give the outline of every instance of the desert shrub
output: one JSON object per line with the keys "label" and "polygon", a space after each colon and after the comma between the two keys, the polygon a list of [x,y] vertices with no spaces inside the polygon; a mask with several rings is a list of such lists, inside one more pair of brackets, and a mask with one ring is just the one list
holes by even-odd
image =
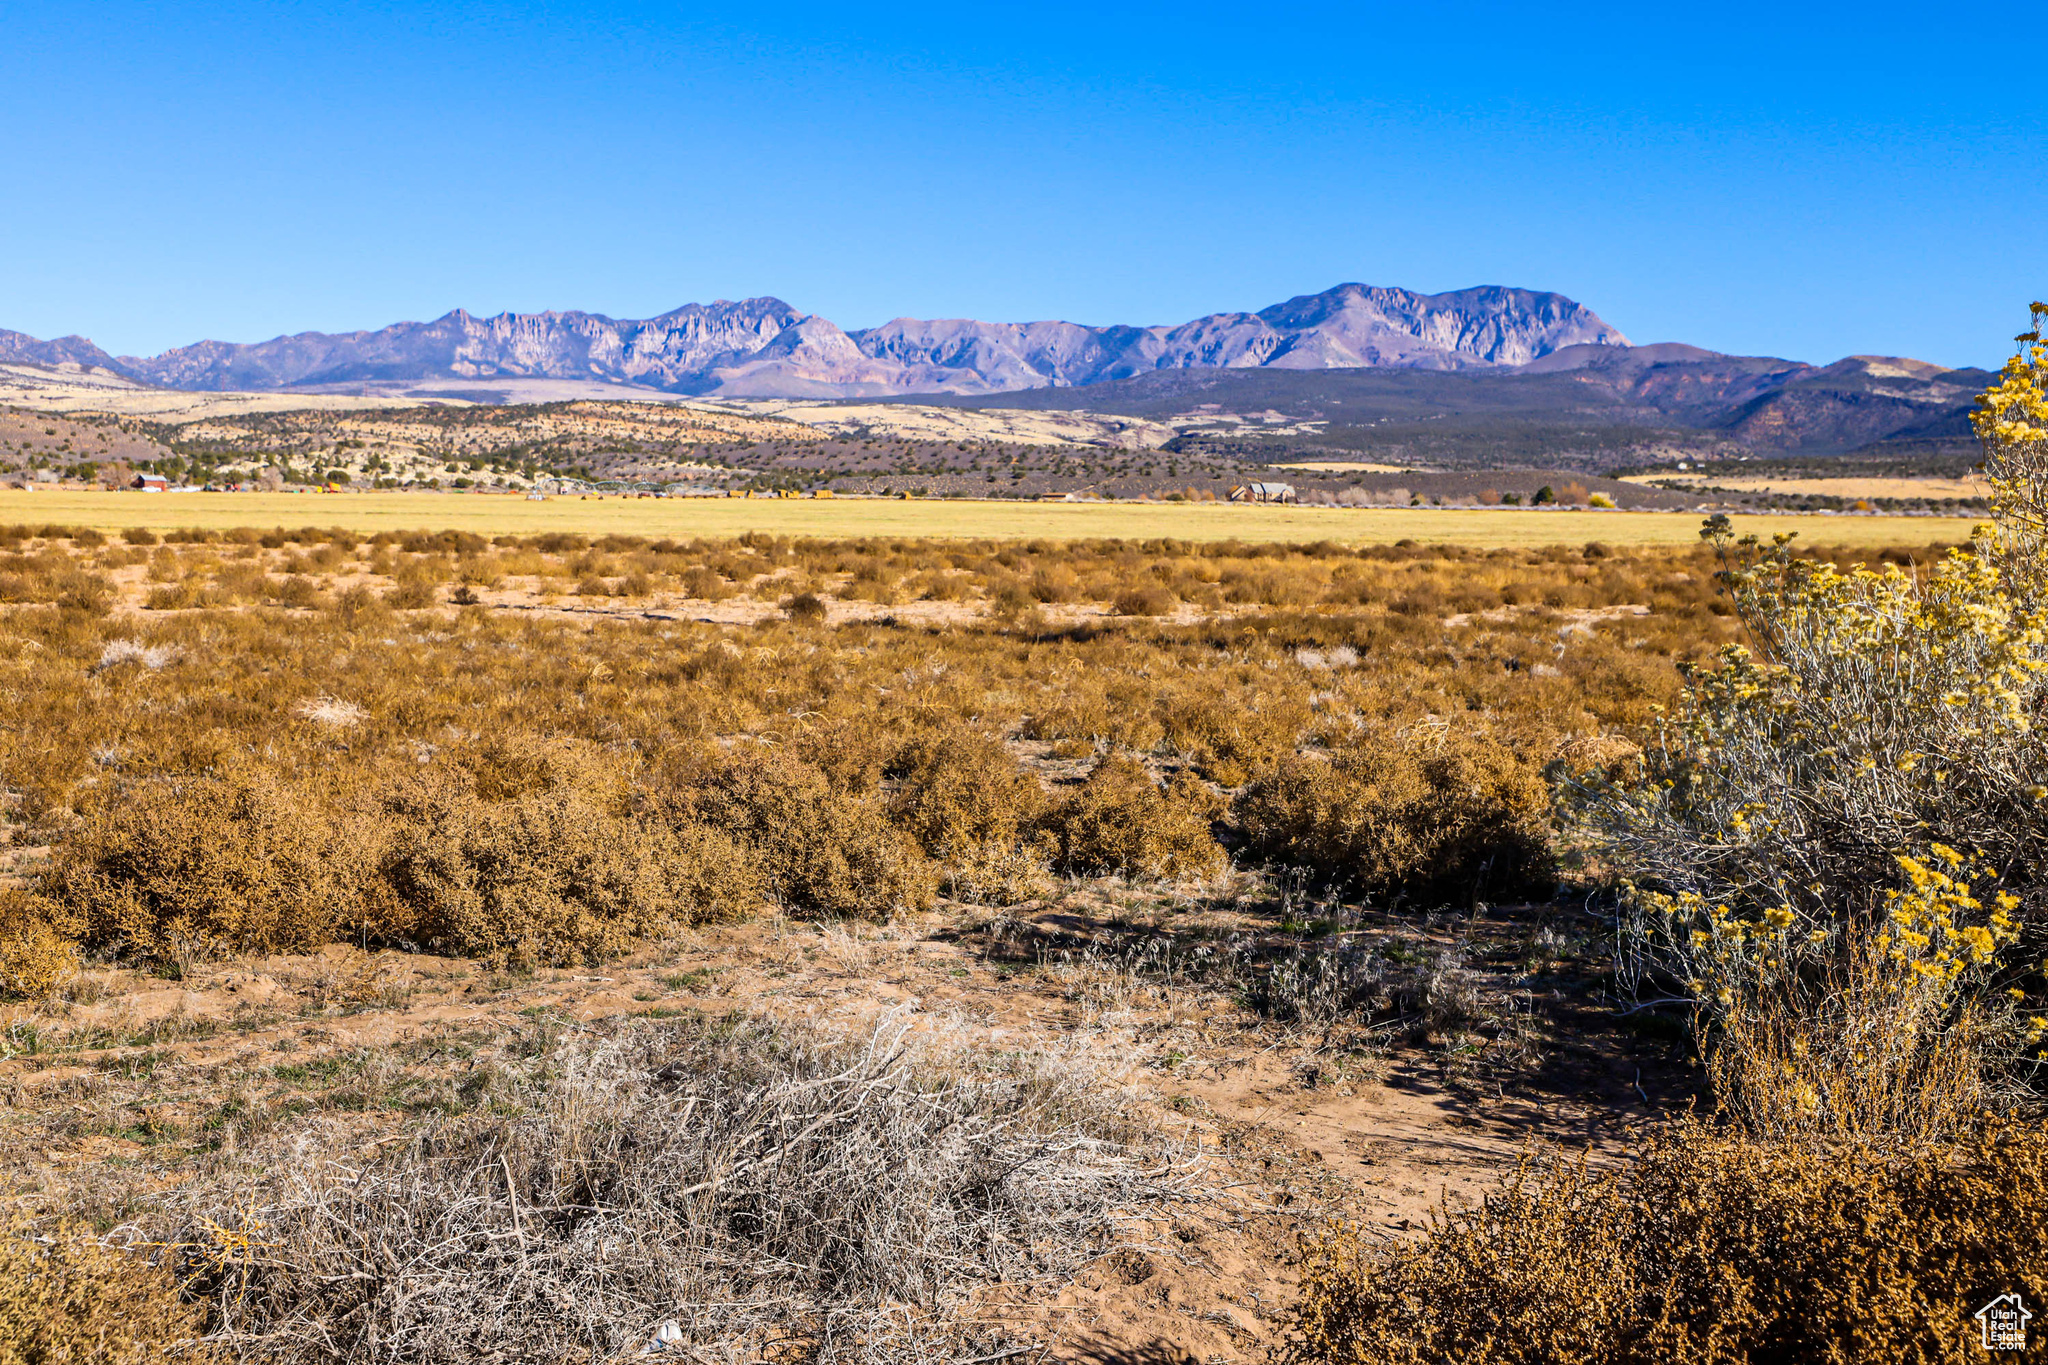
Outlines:
{"label": "desert shrub", "polygon": [[1515,750],[1494,737],[1426,730],[1390,733],[1349,743],[1333,755],[1293,755],[1254,778],[1233,802],[1233,815],[1253,851],[1274,861],[1307,868],[1375,894],[1469,898],[1517,890],[1548,867],[1548,792],[1536,768]]}
{"label": "desert shrub", "polygon": [[445,779],[412,781],[382,798],[386,841],[377,861],[383,895],[374,912],[385,931],[462,954],[530,966],[598,962],[677,925],[747,913],[760,901],[760,872],[746,851],[712,830],[677,830],[621,812],[597,781],[561,781],[497,801],[485,801],[466,785]]}
{"label": "desert shrub", "polygon": [[684,594],[689,598],[708,601],[723,601],[735,595],[735,589],[722,577],[712,569],[699,565],[687,569],[682,576],[681,585]]}
{"label": "desert shrub", "polygon": [[788,748],[798,759],[821,770],[836,791],[860,798],[880,791],[886,773],[898,762],[904,746],[903,735],[894,727],[871,723],[838,722],[810,726],[796,736]]}
{"label": "desert shrub", "polygon": [[1121,1213],[1159,1209],[1186,1185],[1160,1157],[1174,1153],[1092,1089],[1087,1066],[1028,1054],[954,1056],[892,1020],[844,1039],[801,1026],[720,1020],[579,1040],[504,1078],[494,1106],[438,1119],[369,1160],[342,1134],[309,1135],[295,1157],[184,1185],[150,1213],[164,1240],[194,1245],[195,1287],[211,1305],[213,1337],[240,1359],[302,1365],[370,1358],[402,1365],[478,1360],[558,1361],[638,1358],[666,1321],[674,1324],[666,1355],[837,1363],[979,1359],[1016,1344],[960,1309],[974,1288],[1067,1275],[1111,1247]]}
{"label": "desert shrub", "polygon": [[1206,785],[1185,770],[1163,785],[1134,757],[1114,751],[1099,760],[1082,787],[1049,810],[1044,822],[1056,845],[1058,865],[1067,872],[1112,873],[1148,878],[1203,878],[1219,874],[1228,863],[1210,828],[1218,804]]}
{"label": "desert shrub", "polygon": [[757,853],[771,894],[797,916],[885,919],[899,910],[927,908],[934,893],[935,874],[915,843],[889,823],[881,797],[838,791],[818,767],[779,753],[741,751],[719,759],[663,795],[662,802],[673,824],[698,823],[740,842]]}
{"label": "desert shrub", "polygon": [[437,586],[432,582],[416,579],[402,582],[384,594],[383,602],[395,610],[415,610],[433,606],[438,599]]}
{"label": "desert shrub", "polygon": [[16,888],[0,888],[0,997],[13,996],[32,999],[44,997],[74,973],[79,961],[75,942],[83,928],[82,917],[41,896]]}
{"label": "desert shrub", "polygon": [[193,605],[198,595],[190,584],[176,583],[151,587],[145,596],[144,605],[147,610],[175,610]]}
{"label": "desert shrub", "polygon": [[0,1365],[149,1365],[161,1361],[207,1362],[217,1358],[211,1348],[196,1341],[203,1327],[203,1310],[181,1299],[177,1278],[145,1253],[107,1245],[79,1226],[65,1223],[41,1228],[17,1211],[0,1215]]}
{"label": "desert shrub", "polygon": [[1312,713],[1303,696],[1277,690],[1260,692],[1248,697],[1223,696],[1209,689],[1159,688],[1151,706],[1165,736],[1183,754],[1196,763],[1207,777],[1225,787],[1241,786],[1252,773],[1291,751],[1314,722]]}
{"label": "desert shrub", "polygon": [[1988,557],[1957,551],[1917,576],[1892,565],[1843,573],[1825,561],[1798,558],[1785,543],[1737,563],[1723,578],[1756,647],[1726,646],[1713,667],[1696,671],[1675,714],[1646,747],[1643,780],[1622,786],[1593,782],[1581,787],[1590,828],[1606,852],[1644,882],[1690,890],[1750,913],[1789,904],[1804,930],[1881,912],[1883,889],[1899,881],[1895,854],[1939,842],[1983,856],[1997,875],[2030,880],[2048,828],[2048,809],[2035,794],[2048,770],[2048,750],[2030,722],[2038,698],[2048,695],[2042,622],[2005,585]]}
{"label": "desert shrub", "polygon": [[806,623],[822,623],[826,618],[829,610],[824,599],[814,592],[807,591],[790,596],[781,604],[785,617],[793,622]]}
{"label": "desert shrub", "polygon": [[144,954],[297,951],[328,943],[340,921],[341,902],[349,888],[337,881],[332,827],[320,810],[270,774],[246,767],[208,776],[148,779],[124,783],[88,812],[58,850],[42,889],[69,914],[79,917],[87,942]]}
{"label": "desert shrub", "polygon": [[1997,513],[1969,550],[1953,550],[1923,572],[1794,556],[1789,537],[1735,542],[1725,517],[1710,518],[1701,534],[1724,551],[1722,581],[1754,647],[1725,646],[1716,665],[1691,676],[1681,706],[1648,747],[1635,781],[1589,775],[1571,784],[1588,845],[1629,876],[1624,969],[1695,1001],[1717,1074],[1733,1083],[1724,1100],[1771,1132],[1804,1123],[1821,1132],[1941,1129],[1969,1107],[1919,1102],[1930,1090],[1967,1099],[1974,1088],[1957,1069],[2010,1060],[2048,1038],[2048,1015],[2021,1016],[2026,968],[2005,968],[2000,955],[2048,916],[2048,743],[2035,719],[2048,700],[2048,431],[2039,426],[2048,361],[2037,330],[1978,412]]}
{"label": "desert shrub", "polygon": [[19,561],[21,572],[0,573],[0,603],[47,603],[90,616],[105,615],[110,609],[116,593],[113,584],[103,576],[47,554]]}
{"label": "desert shrub", "polygon": [[273,593],[274,599],[282,605],[297,608],[310,608],[319,604],[322,596],[312,581],[305,577],[296,575],[287,578],[277,585]]}
{"label": "desert shrub", "polygon": [[1056,604],[1074,601],[1081,595],[1078,577],[1070,567],[1062,566],[1035,569],[1025,590],[1031,600],[1045,604]]}
{"label": "desert shrub", "polygon": [[1001,743],[959,726],[919,736],[902,747],[891,767],[900,784],[892,803],[892,818],[939,864],[943,884],[950,894],[969,901],[1020,900],[1045,888],[1044,841],[1034,829],[1048,802],[1038,779],[1022,770]]}
{"label": "desert shrub", "polygon": [[889,770],[903,784],[893,804],[893,817],[932,857],[947,858],[983,844],[1012,842],[1037,819],[1047,800],[1039,782],[1021,769],[1000,742],[960,727],[916,736],[898,751]]}
{"label": "desert shrub", "polygon": [[365,624],[385,618],[389,614],[385,602],[365,586],[358,584],[344,589],[333,598],[331,605],[335,615],[345,625]]}
{"label": "desert shrub", "polygon": [[1151,617],[1170,615],[1178,604],[1178,600],[1173,592],[1162,584],[1136,584],[1118,591],[1113,599],[1112,610],[1116,615]]}
{"label": "desert shrub", "polygon": [[1285,1359],[1303,1365],[1397,1365],[1454,1360],[1483,1365],[1640,1365],[1683,1360],[1728,1365],[1830,1361],[1861,1365],[1962,1360],[1975,1346],[1974,1311],[2005,1291],[2037,1303],[2048,1290],[2048,1266],[2037,1253],[2048,1240],[2048,1130],[2000,1123],[1953,1144],[1768,1143],[1690,1122],[1658,1137],[1617,1169],[1598,1172],[1562,1156],[1531,1163],[1477,1209],[1442,1211],[1424,1241],[1396,1248],[1363,1248],[1356,1234],[1340,1232],[1312,1247]]}

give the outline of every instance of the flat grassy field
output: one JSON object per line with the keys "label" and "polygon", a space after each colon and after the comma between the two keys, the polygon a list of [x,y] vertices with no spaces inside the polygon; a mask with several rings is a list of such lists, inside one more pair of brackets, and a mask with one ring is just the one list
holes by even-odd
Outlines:
{"label": "flat grassy field", "polygon": [[[0,490],[0,524],[83,524],[100,530],[336,526],[365,534],[388,530],[464,530],[484,534],[534,534],[549,531],[670,537],[728,537],[755,530],[814,537],[882,536],[1027,539],[1157,538],[1370,544],[1400,541],[1508,547],[1603,541],[1618,545],[1687,544],[1697,539],[1700,514],[1570,510],[1365,509],[1120,503],[1084,504],[971,501],[559,498],[536,503],[519,496],[411,493],[342,494],[29,492]],[[1971,519],[1850,516],[1736,516],[1741,533],[1798,532],[1804,543],[1855,546],[1954,542],[1968,535]]]}

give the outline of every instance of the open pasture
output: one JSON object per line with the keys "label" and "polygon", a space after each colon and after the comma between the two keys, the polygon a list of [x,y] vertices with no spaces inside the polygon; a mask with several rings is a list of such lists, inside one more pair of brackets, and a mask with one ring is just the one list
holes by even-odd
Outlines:
{"label": "open pasture", "polygon": [[[1400,542],[1507,548],[1601,542],[1620,545],[1682,545],[1696,540],[1700,519],[1696,514],[1571,510],[1372,509],[1153,503],[1043,503],[961,500],[556,498],[538,502],[507,495],[388,493],[345,494],[0,492],[0,524],[65,524],[111,531],[335,526],[361,534],[429,528],[487,535],[563,533],[716,539],[750,532],[832,538],[879,536],[960,539],[1161,539],[1362,545]],[[1802,543],[1864,547],[1961,541],[1974,523],[1966,518],[1735,516],[1739,535],[1798,531]]]}

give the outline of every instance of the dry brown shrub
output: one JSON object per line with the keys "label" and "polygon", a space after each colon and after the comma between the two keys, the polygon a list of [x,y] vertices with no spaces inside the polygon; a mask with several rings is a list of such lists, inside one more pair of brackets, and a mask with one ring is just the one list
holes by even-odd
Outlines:
{"label": "dry brown shrub", "polygon": [[701,565],[692,567],[685,571],[681,580],[682,591],[688,598],[713,602],[725,600],[735,595],[736,589],[714,570]]}
{"label": "dry brown shrub", "polygon": [[1312,712],[1298,691],[1263,690],[1249,697],[1233,697],[1210,689],[1161,688],[1153,704],[1165,737],[1212,780],[1225,787],[1241,786],[1253,772],[1273,763],[1294,749],[1313,722]]}
{"label": "dry brown shrub", "polygon": [[1075,601],[1080,595],[1080,584],[1073,570],[1063,565],[1054,567],[1036,569],[1025,590],[1031,600],[1046,604],[1055,604]]}
{"label": "dry brown shrub", "polygon": [[812,726],[795,737],[789,748],[798,758],[822,771],[837,791],[860,797],[879,791],[886,773],[897,763],[905,741],[894,728],[870,723],[839,722]]}
{"label": "dry brown shrub", "polygon": [[0,1216],[0,1365],[136,1365],[169,1360],[198,1363],[217,1359],[213,1351],[196,1340],[203,1327],[203,1310],[181,1300],[177,1279],[143,1254],[106,1245],[79,1226],[64,1223],[43,1229],[16,1211]]}
{"label": "dry brown shrub", "polygon": [[1015,841],[1037,818],[1047,803],[1044,789],[1035,778],[1023,771],[1001,743],[960,726],[919,735],[904,745],[889,768],[902,784],[893,804],[895,820],[933,857],[948,858],[984,844]]}
{"label": "dry brown shrub", "polygon": [[524,966],[598,962],[677,925],[749,913],[760,901],[760,875],[751,857],[711,830],[677,831],[619,810],[600,780],[566,780],[491,802],[460,782],[422,777],[387,794],[381,804],[386,826],[377,870],[386,894],[374,901],[384,932],[472,956]]}
{"label": "dry brown shrub", "polygon": [[433,606],[438,600],[437,585],[431,581],[420,579],[409,579],[400,583],[384,595],[383,601],[394,610],[415,610]]}
{"label": "dry brown shrub", "polygon": [[83,929],[82,917],[46,898],[22,889],[0,887],[0,995],[36,999],[47,995],[76,973],[79,961],[75,942]]}
{"label": "dry brown shrub", "polygon": [[782,602],[781,607],[786,618],[792,622],[810,624],[822,623],[827,619],[829,609],[824,599],[814,592],[806,591],[794,595]]}
{"label": "dry brown shrub", "polygon": [[1022,770],[1001,743],[960,726],[919,736],[904,746],[891,768],[901,781],[893,801],[892,817],[940,866],[945,888],[957,898],[972,901],[1019,900],[1040,892],[1047,886],[1044,842],[1032,833],[1048,802],[1039,780]]}
{"label": "dry brown shrub", "polygon": [[1049,811],[1045,824],[1056,842],[1060,867],[1079,873],[1113,873],[1154,879],[1201,879],[1219,874],[1228,863],[1210,828],[1218,803],[1207,787],[1185,770],[1162,786],[1135,757],[1120,752],[1103,756],[1080,789]]}
{"label": "dry brown shrub", "polygon": [[331,607],[336,617],[345,625],[351,626],[376,622],[388,616],[388,608],[382,599],[365,586],[357,584],[343,590],[332,599]]}
{"label": "dry brown shrub", "polygon": [[265,771],[239,767],[217,775],[127,782],[108,794],[60,847],[43,884],[47,895],[82,920],[86,941],[152,956],[173,952],[299,951],[331,942],[345,888],[335,877],[332,828],[321,810]]}
{"label": "dry brown shrub", "polygon": [[716,761],[661,798],[673,823],[703,825],[743,842],[759,856],[771,894],[796,916],[882,920],[900,910],[928,908],[935,889],[935,873],[915,843],[890,824],[881,797],[838,791],[820,768],[774,751],[739,751]]}
{"label": "dry brown shrub", "polygon": [[2005,1291],[2039,1303],[2048,1285],[2048,1129],[1998,1122],[1955,1143],[1770,1143],[1688,1122],[1656,1138],[1618,1169],[1596,1173],[1562,1156],[1527,1163],[1507,1188],[1473,1211],[1444,1210],[1419,1245],[1366,1249],[1355,1231],[1341,1231],[1312,1247],[1285,1359],[1298,1365],[1417,1365],[1452,1360],[1483,1365],[1647,1365],[1675,1361],[1728,1365],[1791,1365],[1814,1360],[1869,1365],[1979,1359],[1974,1311]]}
{"label": "dry brown shrub", "polygon": [[1470,898],[1517,888],[1547,867],[1548,791],[1535,767],[1494,737],[1426,731],[1364,739],[1331,756],[1295,755],[1255,778],[1234,801],[1233,813],[1254,850],[1275,861],[1307,868],[1371,892]]}
{"label": "dry brown shrub", "polygon": [[1171,614],[1178,605],[1178,600],[1173,592],[1163,584],[1132,585],[1116,593],[1112,605],[1112,612],[1121,616],[1157,617]]}
{"label": "dry brown shrub", "polygon": [[[316,1129],[297,1140],[289,1160],[243,1163],[167,1191],[149,1220],[193,1250],[217,1339],[241,1360],[300,1365],[371,1359],[391,1365],[478,1361],[588,1362],[670,1357],[705,1362],[778,1361],[824,1365],[1003,1360],[1022,1355],[1016,1336],[973,1311],[973,1291],[996,1284],[1048,1290],[1114,1245],[1129,1220],[1187,1210],[1207,1192],[1187,1172],[1186,1154],[1096,1085],[1085,1058],[972,1052],[908,1029],[900,1015],[842,1038],[805,1025],[729,1019],[588,1034],[504,1073],[472,1111],[434,1120],[366,1158],[358,1135]],[[667,1350],[644,1349],[665,1321],[674,1324]]]}

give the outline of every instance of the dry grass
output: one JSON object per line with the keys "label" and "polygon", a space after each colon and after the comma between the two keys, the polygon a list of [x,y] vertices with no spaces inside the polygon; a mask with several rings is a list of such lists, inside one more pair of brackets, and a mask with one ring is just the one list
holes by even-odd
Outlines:
{"label": "dry grass", "polygon": [[[105,530],[270,528],[280,525],[343,525],[360,534],[406,531],[425,525],[491,535],[560,532],[678,537],[734,537],[746,532],[827,537],[1008,538],[1168,537],[1201,542],[1240,539],[1270,542],[1368,544],[1412,539],[1429,543],[1513,547],[1604,540],[1619,544],[1690,544],[1698,519],[1688,514],[1551,511],[1380,510],[1202,504],[1048,504],[917,499],[747,500],[558,499],[537,503],[516,495],[355,493],[333,495],[240,493],[157,495],[122,493],[0,491],[0,522],[75,523]],[[1742,533],[1803,530],[1805,538],[1865,546],[1964,538],[1970,523],[1960,519],[1736,517]]]}

